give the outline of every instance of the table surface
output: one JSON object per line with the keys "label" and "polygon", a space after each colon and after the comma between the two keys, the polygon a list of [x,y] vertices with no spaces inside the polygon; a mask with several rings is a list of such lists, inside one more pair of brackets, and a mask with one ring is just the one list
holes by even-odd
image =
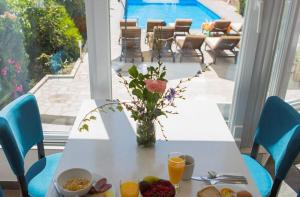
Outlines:
{"label": "table surface", "polygon": [[[108,178],[109,182],[113,184],[114,188],[118,188],[120,180],[140,180],[145,176],[152,175],[168,179],[167,160],[168,153],[173,152],[181,152],[193,156],[195,160],[195,164],[194,175],[207,175],[207,171],[212,170],[221,173],[232,173],[246,176],[248,180],[249,184],[239,186],[248,190],[255,196],[260,196],[256,187],[242,159],[238,148],[216,104],[205,101],[184,101],[177,103],[177,107],[178,115],[171,115],[167,118],[160,118],[165,128],[168,141],[165,141],[159,129],[157,129],[157,142],[154,148],[141,148],[137,147],[135,135],[135,122],[129,116],[128,112],[120,112],[96,113],[97,119],[89,124],[90,128],[88,132],[78,132],[78,125],[86,113],[92,109],[103,104],[103,101],[98,101],[90,100],[84,102],[75,122],[58,168],[55,177],[61,172],[67,169],[77,167],[84,168],[94,173]],[[195,196],[200,189],[205,186],[204,183],[196,181],[186,181],[181,183],[181,189],[177,196],[181,197]],[[53,184],[49,188],[47,196],[52,197],[58,196]],[[119,196],[119,191],[116,191],[116,196]]]}

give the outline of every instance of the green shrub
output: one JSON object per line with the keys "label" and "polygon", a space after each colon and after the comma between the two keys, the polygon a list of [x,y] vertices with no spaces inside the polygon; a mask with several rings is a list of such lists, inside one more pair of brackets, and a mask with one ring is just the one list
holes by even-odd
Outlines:
{"label": "green shrub", "polygon": [[3,12],[7,10],[7,6],[5,0],[0,0],[0,14],[1,14],[5,13]]}
{"label": "green shrub", "polygon": [[239,0],[239,13],[243,16],[244,16],[246,4],[247,2],[247,0]]}
{"label": "green shrub", "polygon": [[86,18],[85,8],[85,4],[84,0],[55,0],[59,3],[65,6],[66,9],[73,20],[75,24],[79,30],[81,34],[84,37],[85,41],[87,37]]}
{"label": "green shrub", "polygon": [[50,73],[50,67],[52,65],[45,62],[45,56],[50,56],[58,52],[63,51],[65,55],[63,62],[67,60],[70,62],[75,61],[79,56],[78,41],[83,39],[80,34],[72,19],[70,17],[64,6],[57,3],[52,0],[45,1],[40,5],[37,1],[27,0],[7,0],[11,3],[9,5],[14,8],[22,19],[22,25],[25,36],[26,45],[26,49],[30,57],[30,77],[36,81],[37,81],[46,74]]}
{"label": "green shrub", "polygon": [[1,9],[0,12],[0,108],[13,99],[19,96],[28,91],[28,65],[29,61],[28,56],[25,50],[24,43],[24,38],[19,20],[19,18],[12,13],[7,7],[5,0],[0,0]]}

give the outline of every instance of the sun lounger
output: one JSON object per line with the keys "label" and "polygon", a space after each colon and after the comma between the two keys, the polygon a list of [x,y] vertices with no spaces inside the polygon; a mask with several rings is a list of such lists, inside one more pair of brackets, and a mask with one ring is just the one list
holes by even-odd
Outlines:
{"label": "sun lounger", "polygon": [[120,45],[121,37],[121,33],[122,29],[121,31],[122,28],[131,27],[137,27],[137,20],[135,19],[126,19],[128,20],[123,19],[121,20],[120,21],[120,34],[119,39],[118,41]]}
{"label": "sun lounger", "polygon": [[127,29],[123,28],[121,30],[121,48],[122,46],[120,60],[121,62],[123,57],[124,57],[125,63],[127,58],[132,58],[132,60],[133,62],[135,57],[140,57],[142,62],[144,60],[143,55],[141,49],[141,28],[137,27],[127,27]]}
{"label": "sun lounger", "polygon": [[146,44],[149,43],[149,39],[152,35],[153,37],[153,31],[154,27],[159,26],[164,26],[167,24],[162,20],[150,20],[148,21],[147,22],[146,36],[145,41]]}
{"label": "sun lounger", "polygon": [[131,26],[132,28],[132,26],[135,27],[137,26],[137,20],[135,19],[127,19],[125,22],[125,19],[121,19],[123,20],[120,20],[120,28],[125,27],[126,26],[126,22],[127,22],[127,27]]}
{"label": "sun lounger", "polygon": [[243,23],[231,23],[230,27],[231,25],[231,30],[232,30],[237,33],[240,33],[241,32],[243,27]]}
{"label": "sun lounger", "polygon": [[182,58],[185,57],[200,57],[201,59],[201,63],[204,63],[204,58],[203,53],[201,49],[202,44],[204,43],[205,37],[204,35],[188,35],[185,37],[176,39],[176,43],[178,50],[180,54],[180,62],[182,62]]}
{"label": "sun lounger", "polygon": [[192,24],[192,19],[177,19],[175,23],[175,36],[181,35],[185,35],[190,33],[190,29]]}
{"label": "sun lounger", "polygon": [[230,26],[231,22],[226,20],[217,20],[213,22],[213,27],[210,31],[210,33],[220,33],[227,34],[229,32],[230,28]]}
{"label": "sun lounger", "polygon": [[[223,36],[219,37],[207,37],[205,40],[205,50],[208,46],[210,51],[213,53],[213,63],[216,63],[216,58],[219,57],[234,57],[236,63],[238,52],[236,49],[236,48],[240,41],[240,36]],[[221,55],[221,53],[227,52],[227,51],[231,52],[231,54]]]}
{"label": "sun lounger", "polygon": [[152,62],[155,56],[158,60],[159,59],[164,56],[171,55],[174,63],[175,61],[175,55],[172,49],[172,45],[174,40],[174,27],[170,27],[163,26],[159,27],[155,27],[153,30],[153,36],[152,34],[149,38],[149,46],[152,52],[151,56],[151,60]]}

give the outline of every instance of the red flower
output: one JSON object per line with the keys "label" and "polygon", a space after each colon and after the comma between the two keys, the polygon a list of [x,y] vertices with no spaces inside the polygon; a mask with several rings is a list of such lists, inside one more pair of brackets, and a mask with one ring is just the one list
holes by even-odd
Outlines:
{"label": "red flower", "polygon": [[149,92],[156,93],[164,93],[166,89],[166,83],[167,85],[166,81],[160,80],[145,80],[144,82],[146,86],[146,88]]}
{"label": "red flower", "polygon": [[18,85],[15,87],[15,91],[21,93],[23,92],[23,86],[22,85]]}
{"label": "red flower", "polygon": [[6,67],[2,68],[0,72],[3,77],[6,77],[8,73],[8,69],[9,68]]}
{"label": "red flower", "polygon": [[21,65],[19,63],[15,63],[15,71],[18,73],[22,72],[21,71]]}

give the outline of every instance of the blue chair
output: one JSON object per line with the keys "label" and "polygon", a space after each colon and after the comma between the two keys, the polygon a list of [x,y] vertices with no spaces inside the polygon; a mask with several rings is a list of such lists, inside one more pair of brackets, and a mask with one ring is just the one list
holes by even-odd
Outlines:
{"label": "blue chair", "polygon": [[[61,153],[55,154],[45,157],[42,128],[38,106],[35,97],[29,93],[18,98],[3,109],[0,113],[0,142],[12,170],[16,176],[20,185],[23,197],[31,196],[34,197],[44,197],[47,192],[58,164],[61,157]],[[32,165],[29,170],[25,173],[24,164],[24,159],[27,153],[34,145],[37,145],[39,160]]]}
{"label": "blue chair", "polygon": [[1,186],[0,187],[0,197],[3,197],[3,194]]}
{"label": "blue chair", "polygon": [[[293,108],[278,97],[273,96],[267,99],[258,124],[251,153],[251,156],[243,155],[244,160],[247,165],[248,169],[260,192],[263,197],[269,196],[274,197],[277,195],[282,182],[286,176],[288,171],[292,165],[300,150],[300,114]],[[273,159],[275,164],[275,173],[274,182],[268,171],[255,160],[258,153],[259,146],[263,146]]]}

